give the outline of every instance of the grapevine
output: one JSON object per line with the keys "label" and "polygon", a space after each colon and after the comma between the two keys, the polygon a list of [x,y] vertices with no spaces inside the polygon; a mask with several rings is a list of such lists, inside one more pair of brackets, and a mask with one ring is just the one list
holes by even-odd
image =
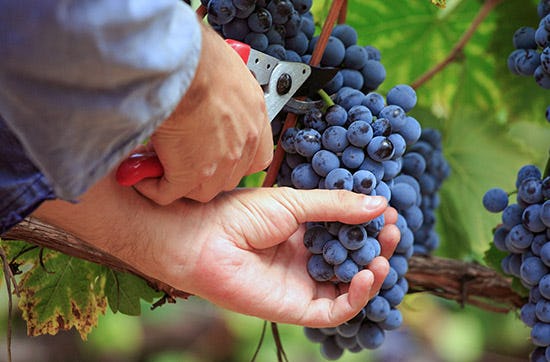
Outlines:
{"label": "grapevine", "polygon": [[[502,222],[495,227],[486,267],[477,263],[433,257],[449,241],[438,234],[439,215],[448,213],[445,195],[440,193],[449,179],[454,177],[445,138],[449,130],[426,117],[426,109],[417,106],[424,96],[423,87],[429,87],[448,68],[463,61],[467,45],[483,27],[483,23],[503,1],[485,0],[466,30],[446,55],[415,77],[404,79],[408,84],[395,82],[397,70],[386,66],[386,53],[374,46],[377,39],[363,39],[361,31],[346,23],[348,3],[344,0],[332,1],[326,16],[320,19],[314,16],[322,13],[311,0],[202,0],[196,13],[224,38],[236,39],[279,59],[339,69],[337,75],[316,94],[310,94],[306,100],[322,100],[324,105],[303,115],[281,112],[272,123],[274,158],[263,179],[263,187],[285,186],[301,189],[344,189],[363,194],[385,196],[397,211],[401,239],[390,261],[390,271],[380,291],[354,318],[335,328],[304,328],[305,337],[318,346],[324,359],[339,360],[345,353],[376,349],[386,343],[385,336],[408,322],[400,312],[407,294],[424,292],[497,313],[517,312],[520,318],[531,330],[530,342],[535,346],[530,358],[534,361],[550,361],[550,256],[548,247],[550,238],[550,159],[544,167],[529,165],[518,170],[515,188],[490,188],[478,205],[495,214],[502,213]],[[146,299],[155,307],[190,297],[187,293],[141,273],[117,259],[60,230],[33,218],[29,218],[3,235],[0,250],[11,310],[11,295],[25,291],[25,285],[17,282],[18,266],[34,264],[33,271],[42,268],[43,253],[50,259],[54,249],[65,255],[99,264],[109,271],[132,275],[149,287],[152,294],[134,296],[135,300]],[[349,283],[352,277],[381,253],[377,235],[385,223],[382,217],[365,224],[353,225],[320,222],[307,224],[303,244],[312,254],[303,271],[320,283]],[[541,93],[550,88],[550,1],[540,0],[537,9],[539,23],[521,27],[511,34],[510,52],[503,62],[513,76],[525,78]],[[276,340],[278,360],[293,360],[283,351],[284,337],[279,335],[276,323],[271,323],[271,330]],[[104,312],[106,302],[114,310],[110,301],[98,292],[98,312]],[[20,239],[39,247],[20,255]],[[550,122],[550,105],[540,111],[540,118]],[[433,5],[444,8],[445,1],[432,1]],[[8,325],[8,354],[11,353],[9,333],[12,327]],[[79,330],[84,339],[88,330]]]}

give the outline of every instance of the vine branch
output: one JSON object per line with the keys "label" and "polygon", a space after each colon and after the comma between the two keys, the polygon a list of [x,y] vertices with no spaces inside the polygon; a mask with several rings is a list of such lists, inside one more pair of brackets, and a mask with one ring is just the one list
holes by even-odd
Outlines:
{"label": "vine branch", "polygon": [[[458,301],[461,305],[470,304],[489,311],[504,313],[521,307],[527,301],[511,288],[511,280],[502,276],[492,269],[479,264],[438,257],[414,256],[409,260],[409,270],[406,276],[410,286],[410,292],[426,292],[446,299]],[[65,231],[44,223],[34,218],[29,218],[15,226],[2,236],[3,240],[23,240],[36,245],[52,249],[60,252],[105,266],[118,271],[129,272],[142,278],[157,290],[163,291],[169,296],[175,298],[186,298],[190,295],[144,274],[117,258],[93,247]]]}
{"label": "vine branch", "polygon": [[167,284],[144,274],[135,268],[116,257],[94,247],[82,240],[61,229],[45,223],[33,217],[29,217],[9,230],[5,233],[1,235],[2,240],[22,240],[38,246],[47,248],[75,257],[108,267],[109,268],[117,271],[130,273],[142,278],[154,289],[163,292],[169,296],[175,298],[188,298],[190,295]]}
{"label": "vine branch", "polygon": [[466,30],[447,56],[447,57],[426,72],[410,84],[412,88],[417,89],[453,62],[458,59],[459,55],[462,54],[463,49],[475,33],[478,27],[496,6],[502,2],[502,0],[486,0],[474,19],[470,25]]}

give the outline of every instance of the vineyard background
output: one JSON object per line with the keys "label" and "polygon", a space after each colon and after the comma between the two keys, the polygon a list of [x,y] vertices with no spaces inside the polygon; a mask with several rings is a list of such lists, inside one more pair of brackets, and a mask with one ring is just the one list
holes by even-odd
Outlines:
{"label": "vineyard background", "polygon": [[[526,25],[537,27],[536,0],[448,0],[446,9],[439,9],[428,1],[370,0],[348,0],[347,22],[358,31],[360,45],[372,45],[380,49],[387,76],[379,91],[384,94],[397,83],[418,84],[418,104],[411,113],[425,127],[439,128],[443,135],[444,154],[454,170],[441,191],[441,205],[438,212],[438,229],[442,242],[435,255],[482,263],[491,238],[491,230],[499,221],[499,216],[490,214],[481,205],[482,194],[493,186],[512,191],[517,170],[524,164],[533,163],[543,169],[549,155],[550,126],[543,115],[550,102],[547,92],[537,86],[533,79],[514,76],[507,69],[506,60],[512,49],[512,35],[517,28]],[[13,356],[15,361],[145,361],[155,362],[246,361],[253,355],[264,323],[259,320],[223,311],[196,299],[191,298],[150,311],[147,303],[142,304],[143,316],[138,318],[107,312],[85,343],[72,331],[54,336],[26,337],[24,323],[16,316],[13,339]],[[528,341],[529,331],[513,313],[505,314],[492,313],[425,294],[407,295],[400,308],[404,315],[404,327],[389,334],[382,348],[376,351],[344,355],[339,361],[503,361],[524,361],[532,348]],[[317,346],[306,340],[300,327],[279,325],[283,343],[290,361],[322,361]],[[453,61],[429,80],[417,82],[420,76],[451,54],[463,33],[470,29],[477,15],[490,5],[495,5],[463,48],[452,57]],[[257,361],[275,361],[275,346],[268,333]],[[314,0],[314,19],[325,19],[330,1]],[[7,325],[7,296],[0,299],[0,329]],[[257,178],[249,178],[248,185],[257,186]]]}

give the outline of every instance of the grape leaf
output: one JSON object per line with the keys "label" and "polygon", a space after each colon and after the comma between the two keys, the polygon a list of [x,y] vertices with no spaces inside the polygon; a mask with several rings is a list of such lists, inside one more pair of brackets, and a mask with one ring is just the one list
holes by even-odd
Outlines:
{"label": "grape leaf", "polygon": [[109,306],[113,312],[120,312],[124,314],[136,316],[141,314],[141,299],[151,302],[156,298],[161,296],[163,293],[157,292],[153,289],[142,279],[134,275],[127,273],[123,273],[111,270],[108,270],[106,277],[105,294],[107,298]]}
{"label": "grape leaf", "polygon": [[507,276],[502,269],[501,265],[501,261],[509,254],[496,248],[493,242],[491,242],[489,247],[486,251],[484,255],[484,260],[489,267],[494,270],[505,276]]}
{"label": "grape leaf", "polygon": [[438,7],[445,8],[446,6],[446,0],[431,0],[432,4],[436,5]]}
{"label": "grape leaf", "polygon": [[469,251],[479,256],[488,246],[487,241],[492,239],[491,231],[500,220],[500,215],[490,213],[483,208],[481,201],[485,192],[492,187],[500,187],[506,190],[512,190],[517,170],[531,159],[529,154],[525,152],[512,140],[505,127],[496,123],[493,114],[486,114],[467,105],[459,93],[456,100],[455,111],[450,118],[442,120],[440,125],[444,138],[444,153],[452,168],[452,174],[445,182],[441,190],[441,205],[438,211],[438,228],[444,241],[440,252],[455,258],[468,255]]}
{"label": "grape leaf", "polygon": [[43,266],[36,260],[31,269],[25,273],[19,282],[20,294],[19,307],[27,324],[27,331],[29,335],[34,336],[45,334],[55,334],[61,330],[68,330],[74,327],[80,334],[83,340],[97,323],[98,314],[105,312],[107,303],[101,287],[99,283],[101,271],[101,266],[62,254],[44,249],[42,260]]}
{"label": "grape leaf", "polygon": [[[464,32],[470,25],[480,8],[479,2],[467,1],[454,1],[441,11],[425,1],[400,2],[398,6],[391,2],[379,2],[349,1],[347,22],[356,28],[359,35],[359,43],[363,45],[373,45],[381,51],[382,60],[387,72],[387,77],[379,91],[383,93],[396,84],[410,83],[447,57]],[[475,34],[455,61],[419,89],[419,104],[437,110],[439,114],[449,114],[453,100],[459,87],[466,82],[470,90],[468,96],[470,104],[483,109],[495,107],[499,104],[499,89],[491,80],[495,59],[485,54],[494,28],[494,16],[490,16],[480,25]]]}

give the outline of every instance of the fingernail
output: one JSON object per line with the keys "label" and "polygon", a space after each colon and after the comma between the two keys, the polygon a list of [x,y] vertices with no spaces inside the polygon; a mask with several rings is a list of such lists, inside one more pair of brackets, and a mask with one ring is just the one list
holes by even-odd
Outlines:
{"label": "fingernail", "polygon": [[387,205],[387,201],[384,197],[380,196],[367,196],[364,202],[365,208],[370,209],[376,209],[383,205]]}

